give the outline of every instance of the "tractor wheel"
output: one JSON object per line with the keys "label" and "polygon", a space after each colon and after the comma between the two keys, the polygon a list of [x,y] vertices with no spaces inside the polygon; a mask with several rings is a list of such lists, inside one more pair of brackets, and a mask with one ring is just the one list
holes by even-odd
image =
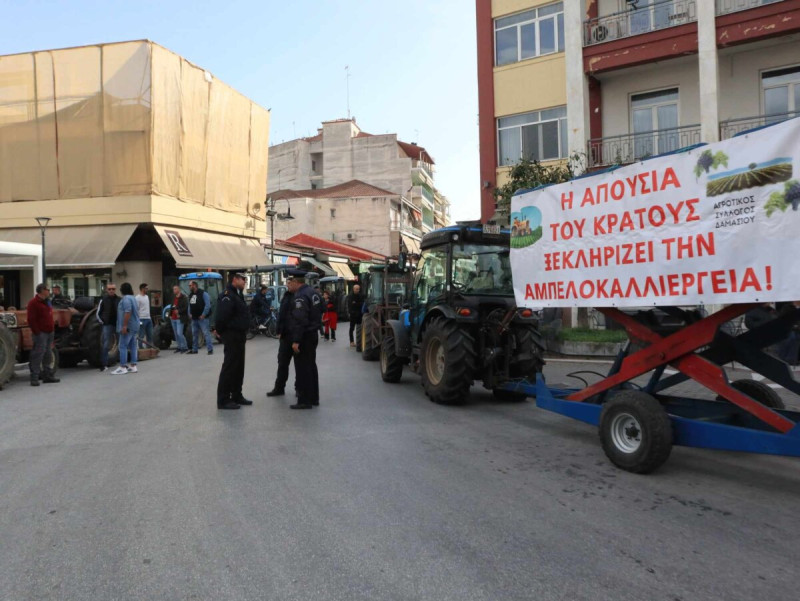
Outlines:
{"label": "tractor wheel", "polygon": [[372,345],[374,338],[374,330],[376,325],[371,316],[365,316],[365,317],[362,323],[362,359],[365,361],[374,361],[380,359],[381,347],[380,343],[376,345]]}
{"label": "tractor wheel", "polygon": [[423,335],[420,359],[421,363],[422,383],[426,393],[434,403],[452,405],[463,404],[466,400],[475,373],[476,355],[474,339],[461,329],[455,322],[439,317],[434,317],[428,325]]}
{"label": "tractor wheel", "polygon": [[0,388],[13,377],[16,360],[17,348],[17,336],[0,323]]}
{"label": "tractor wheel", "polygon": [[[91,317],[87,322],[84,329],[81,340],[81,345],[85,350],[87,360],[92,367],[102,367],[102,325]],[[109,348],[108,357],[108,367],[117,363],[119,359],[119,341],[118,334],[115,332]]]}
{"label": "tractor wheel", "polygon": [[186,341],[186,347],[191,350],[193,347],[193,338],[191,324],[192,323],[188,322],[180,325],[183,329],[185,341]]}
{"label": "tractor wheel", "polygon": [[55,376],[60,366],[60,354],[58,349],[54,347],[51,354],[51,363],[46,365],[43,358],[42,365],[42,376],[47,368],[51,374]]}
{"label": "tractor wheel", "polygon": [[523,326],[512,330],[516,338],[516,347],[514,355],[515,358],[521,358],[516,362],[511,364],[510,369],[512,378],[523,378],[528,379],[531,383],[535,382],[536,375],[542,372],[545,363],[542,357],[542,350],[536,342],[536,336],[538,333],[535,327],[531,326]]}
{"label": "tractor wheel", "polygon": [[496,400],[503,402],[522,402],[527,399],[527,395],[524,393],[515,392],[503,389],[493,389],[493,395]]}
{"label": "tractor wheel", "polygon": [[396,351],[396,346],[393,331],[387,330],[382,342],[380,350],[380,368],[383,381],[391,383],[395,383],[399,382],[402,376],[403,366],[405,362],[403,358],[397,356]]}
{"label": "tractor wheel", "polygon": [[669,416],[659,402],[652,396],[640,390],[622,390],[614,395],[602,408],[599,431],[602,446],[607,456],[617,467],[633,473],[649,473],[662,465],[668,458],[671,452],[673,437],[672,427]]}
{"label": "tractor wheel", "polygon": [[170,348],[173,340],[173,336],[171,324],[162,323],[155,328],[153,337],[156,346],[161,350],[166,350]]}
{"label": "tractor wheel", "polygon": [[[731,383],[731,387],[747,395],[769,408],[782,410],[787,408],[784,402],[776,391],[763,382],[749,379],[740,379]],[[716,400],[721,401],[726,400],[719,395]]]}
{"label": "tractor wheel", "polygon": [[362,323],[356,325],[355,332],[355,336],[356,352],[362,352],[362,347],[363,325],[363,320]]}

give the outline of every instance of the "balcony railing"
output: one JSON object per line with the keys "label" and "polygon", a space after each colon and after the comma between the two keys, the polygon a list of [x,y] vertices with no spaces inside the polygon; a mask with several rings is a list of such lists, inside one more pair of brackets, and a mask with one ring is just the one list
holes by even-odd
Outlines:
{"label": "balcony railing", "polygon": [[429,178],[433,180],[433,168],[431,164],[427,162],[419,160],[414,159],[412,162],[412,168],[418,168],[424,171]]}
{"label": "balcony railing", "polygon": [[587,161],[589,168],[618,164],[626,164],[696,144],[701,142],[700,125],[696,124],[673,128],[593,139],[589,140]]}
{"label": "balcony railing", "polygon": [[697,20],[696,0],[659,0],[648,5],[614,13],[588,20],[584,24],[584,45],[588,46],[693,22]]}
{"label": "balcony railing", "polygon": [[740,133],[746,131],[756,128],[781,122],[796,117],[800,117],[800,111],[764,116],[747,117],[732,119],[720,122],[720,139],[722,140],[731,138]]}
{"label": "balcony railing", "polygon": [[782,1],[784,0],[716,0],[716,13],[718,16],[745,10]]}

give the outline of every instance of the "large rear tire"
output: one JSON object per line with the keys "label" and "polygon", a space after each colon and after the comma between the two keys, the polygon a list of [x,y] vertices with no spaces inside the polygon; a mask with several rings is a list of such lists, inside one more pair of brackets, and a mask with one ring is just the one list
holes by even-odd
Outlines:
{"label": "large rear tire", "polygon": [[13,378],[16,360],[17,348],[17,336],[8,329],[4,325],[0,324],[0,388]]}
{"label": "large rear tire", "polygon": [[[94,367],[102,367],[102,325],[91,315],[85,326],[82,336],[81,345],[86,351],[86,358],[90,365]],[[118,334],[114,332],[108,354],[108,366],[112,366],[118,362],[119,358]]]}
{"label": "large rear tire", "polygon": [[161,350],[166,350],[170,348],[173,340],[173,336],[171,324],[162,323],[155,328],[153,337],[156,346]]}
{"label": "large rear tire", "polygon": [[516,338],[516,348],[514,354],[513,361],[510,366],[510,376],[513,378],[525,378],[531,383],[535,382],[536,375],[542,372],[545,363],[542,354],[542,349],[537,342],[538,332],[535,327],[528,325],[512,329],[512,331]]}
{"label": "large rear tire", "polygon": [[387,330],[382,341],[380,352],[380,362],[381,376],[384,382],[395,383],[399,382],[402,376],[403,366],[405,362],[403,358],[397,356],[396,351],[396,346],[393,331]]}
{"label": "large rear tire", "polygon": [[467,399],[476,368],[476,360],[475,341],[454,322],[441,317],[434,317],[428,325],[423,335],[422,346],[420,358],[421,364],[422,383],[426,394],[435,403],[449,405],[463,404]]}
{"label": "large rear tire", "polygon": [[672,426],[669,416],[659,402],[652,396],[640,390],[622,390],[614,395],[603,407],[600,421],[599,434],[604,451],[613,464],[626,471],[643,474],[651,472],[661,466],[668,458],[671,452],[673,437]]}
{"label": "large rear tire", "polygon": [[355,336],[356,352],[362,352],[362,347],[363,325],[363,320],[362,323],[357,324],[355,330]]}
{"label": "large rear tire", "polygon": [[365,315],[362,322],[362,359],[366,361],[375,361],[380,358],[381,348],[380,340],[377,344],[373,344],[375,338],[379,339],[375,334],[375,328],[380,326],[376,323],[371,315]]}
{"label": "large rear tire", "polygon": [[[763,382],[749,379],[740,379],[731,383],[731,387],[749,396],[753,399],[761,403],[768,408],[781,410],[786,409],[785,403],[776,391]],[[724,398],[718,396],[716,400],[724,400]]]}

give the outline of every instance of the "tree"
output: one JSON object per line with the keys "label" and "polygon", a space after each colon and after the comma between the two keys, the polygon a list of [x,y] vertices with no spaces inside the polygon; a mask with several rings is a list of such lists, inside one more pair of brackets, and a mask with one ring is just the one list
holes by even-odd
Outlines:
{"label": "tree", "polygon": [[522,159],[510,169],[508,182],[501,186],[495,188],[493,192],[497,205],[497,211],[502,217],[504,221],[508,222],[510,212],[511,198],[518,190],[530,189],[545,185],[562,183],[570,180],[583,169],[583,157],[579,154],[575,154],[563,162],[551,165],[544,165],[537,160]]}

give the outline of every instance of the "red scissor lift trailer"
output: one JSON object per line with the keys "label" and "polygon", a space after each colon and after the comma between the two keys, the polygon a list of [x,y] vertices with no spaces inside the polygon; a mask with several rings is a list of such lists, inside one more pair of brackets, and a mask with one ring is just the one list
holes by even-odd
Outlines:
{"label": "red scissor lift trailer", "polygon": [[[512,204],[512,215],[535,215],[546,235],[545,217],[586,205],[595,210],[598,191],[612,194],[614,203],[603,204],[600,210],[628,209],[627,186],[632,187],[631,206],[647,207],[671,202],[673,208],[690,204],[698,212],[669,235],[681,235],[697,224],[716,234],[717,250],[709,253],[729,268],[739,265],[752,271],[757,263],[768,275],[764,284],[738,302],[700,288],[692,301],[678,304],[727,303],[721,310],[707,316],[651,298],[639,305],[657,306],[675,325],[663,326],[644,311],[629,313],[620,310],[621,301],[608,301],[596,310],[625,327],[629,340],[605,378],[582,389],[548,387],[541,372],[535,381],[508,382],[504,388],[534,397],[538,407],[598,426],[602,445],[609,459],[620,468],[637,473],[651,472],[667,461],[673,445],[800,457],[800,412],[787,410],[779,394],[767,383],[751,378],[730,381],[725,367],[735,361],[796,395],[800,395],[800,382],[796,381],[789,366],[764,350],[782,341],[800,319],[800,308],[784,309],[777,318],[742,333],[723,326],[766,301],[786,301],[800,298],[795,269],[790,259],[800,208],[800,118],[767,127],[740,133],[737,139],[686,148],[624,167],[586,175],[566,183],[518,192]],[[557,238],[555,224],[547,220],[554,233],[544,251],[523,240],[517,241],[518,263],[526,282],[552,283],[553,263],[545,269],[541,255],[572,235]],[[715,399],[689,398],[676,387],[690,380],[712,392]],[[657,173],[666,166],[673,179],[656,187]],[[574,300],[545,306],[591,306],[591,299]],[[733,206],[732,219],[726,223],[717,208]],[[643,244],[652,244],[662,230],[655,228]],[[652,176],[653,185],[647,190],[634,188]],[[677,257],[668,256],[652,266],[662,268]],[[752,236],[763,236],[763,243],[753,249]],[[635,385],[634,380],[650,375],[644,385]],[[775,265],[780,267],[777,282],[770,279],[777,271]],[[685,269],[706,269],[694,263]],[[642,232],[625,233],[633,239]]]}
{"label": "red scissor lift trailer", "polygon": [[[667,336],[616,308],[597,309],[624,326],[630,339],[604,379],[583,389],[548,388],[541,373],[535,382],[509,382],[505,388],[535,396],[537,406],[599,427],[601,442],[610,460],[620,468],[639,473],[651,472],[667,461],[673,445],[800,457],[800,412],[786,410],[779,396],[763,382],[752,380],[729,381],[724,366],[734,361],[799,395],[800,383],[795,380],[787,364],[763,350],[780,341],[800,318],[800,308],[783,313],[779,318],[739,335],[728,334],[721,326],[745,313],[755,305],[732,305],[697,321],[693,313],[675,307],[661,308],[685,323]],[[670,394],[670,389],[691,379],[717,394],[717,400],[707,400]],[[630,381],[651,372],[650,380],[641,389],[632,385]],[[678,374],[664,375],[668,365],[677,370]]]}

